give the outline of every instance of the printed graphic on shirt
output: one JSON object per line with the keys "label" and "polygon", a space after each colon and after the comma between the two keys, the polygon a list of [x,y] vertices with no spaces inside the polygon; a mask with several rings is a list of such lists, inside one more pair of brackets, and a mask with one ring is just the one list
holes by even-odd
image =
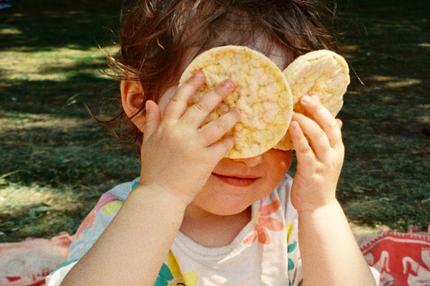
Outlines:
{"label": "printed graphic on shirt", "polygon": [[[298,286],[302,278],[301,271],[300,254],[297,242],[297,216],[289,201],[289,194],[291,183],[291,177],[286,177],[271,194],[254,203],[258,205],[251,227],[244,233],[238,248],[221,257],[214,264],[208,265],[206,258],[201,260],[199,255],[193,256],[204,248],[193,249],[197,252],[182,253],[179,249],[177,253],[170,249],[155,281],[154,286],[190,286],[227,285],[231,280],[240,281],[237,285],[260,286],[263,278],[270,282],[265,285],[287,285]],[[83,221],[78,229],[68,257],[68,264],[78,261],[93,245],[114,218],[128,196],[140,184],[137,178],[130,183],[120,185],[103,194],[93,209]],[[56,282],[52,282],[49,286],[59,286],[61,281],[70,269],[66,269],[67,266],[56,270]],[[259,269],[262,271],[253,271],[245,274],[246,269]],[[265,261],[263,270],[261,265],[252,265],[252,263],[260,263]],[[217,271],[212,267],[217,266]]]}
{"label": "printed graphic on shirt", "polygon": [[287,228],[286,226],[287,232],[287,243],[288,261],[288,269],[289,271],[293,271],[295,267],[294,261],[290,258],[291,254],[297,250],[297,241],[293,239],[292,239],[291,235],[293,228],[293,224],[287,224]]}
{"label": "printed graphic on shirt", "polygon": [[193,272],[187,272],[183,274],[181,272],[178,264],[175,257],[171,251],[169,251],[168,258],[168,265],[163,263],[154,286],[195,286],[197,282],[197,274]]}
{"label": "printed graphic on shirt", "polygon": [[263,207],[263,199],[260,202],[260,207],[258,211],[255,228],[255,230],[248,235],[244,240],[243,243],[247,244],[251,244],[257,241],[262,244],[271,244],[270,235],[268,230],[273,231],[279,231],[283,230],[284,226],[283,227],[283,222],[271,216],[271,214],[276,212],[279,208],[281,204],[280,200],[275,200],[269,204]]}

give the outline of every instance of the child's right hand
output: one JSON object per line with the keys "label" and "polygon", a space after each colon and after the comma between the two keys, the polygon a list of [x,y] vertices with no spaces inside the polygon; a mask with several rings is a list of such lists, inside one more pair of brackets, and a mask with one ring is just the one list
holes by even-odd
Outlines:
{"label": "child's right hand", "polygon": [[206,183],[216,165],[234,145],[234,140],[232,136],[221,139],[235,124],[240,116],[239,111],[235,109],[204,125],[202,124],[210,112],[222,101],[224,97],[232,92],[234,88],[233,82],[227,80],[218,85],[216,89],[203,95],[197,103],[188,108],[187,102],[199,89],[205,82],[204,73],[198,72],[176,90],[175,94],[167,105],[161,121],[161,111],[158,105],[153,101],[147,100],[146,105],[146,117],[143,138],[141,148],[141,185],[151,187],[157,190],[168,192],[175,195],[187,205],[192,201]]}

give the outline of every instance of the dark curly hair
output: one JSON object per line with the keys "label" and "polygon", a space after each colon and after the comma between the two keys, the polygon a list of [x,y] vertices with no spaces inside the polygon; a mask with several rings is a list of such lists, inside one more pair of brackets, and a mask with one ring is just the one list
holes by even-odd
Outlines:
{"label": "dark curly hair", "polygon": [[[334,16],[323,1],[301,0],[130,0],[124,2],[121,12],[121,19],[119,35],[119,51],[116,55],[107,57],[111,75],[118,80],[131,80],[140,81],[144,90],[142,107],[131,118],[140,112],[144,112],[145,102],[149,99],[157,102],[165,88],[178,81],[181,64],[187,52],[193,47],[196,51],[193,57],[203,51],[213,47],[229,44],[242,45],[253,43],[258,35],[263,35],[271,44],[261,51],[268,56],[274,44],[284,51],[288,63],[298,56],[313,50],[324,49],[337,50],[333,34],[323,23],[327,23],[328,16]],[[116,116],[105,121],[96,118],[91,114],[95,120],[112,130],[115,137],[124,143],[141,145],[143,135],[127,116],[121,107]],[[226,40],[221,34],[226,31],[232,31],[231,35]],[[137,151],[140,155],[140,146]]]}

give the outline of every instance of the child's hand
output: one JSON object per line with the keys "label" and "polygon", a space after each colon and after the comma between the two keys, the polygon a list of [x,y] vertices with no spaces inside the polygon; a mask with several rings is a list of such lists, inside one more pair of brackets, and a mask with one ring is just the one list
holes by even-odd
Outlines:
{"label": "child's hand", "polygon": [[223,99],[227,95],[231,93],[234,88],[233,82],[227,80],[217,86],[216,90],[204,94],[198,103],[188,107],[187,102],[205,82],[205,75],[199,71],[178,89],[168,103],[161,119],[161,112],[159,106],[153,101],[147,101],[147,111],[141,150],[141,184],[150,187],[173,194],[187,205],[192,201],[205,184],[216,165],[233,146],[235,140],[231,136],[220,140],[234,125],[239,120],[239,110],[233,110],[206,124],[202,125],[208,115]]}
{"label": "child's hand", "polygon": [[344,158],[344,147],[341,135],[341,121],[334,118],[331,114],[320,102],[317,96],[303,96],[301,102],[307,116],[299,113],[294,113],[293,120],[290,126],[289,131],[296,151],[297,163],[297,168],[291,192],[292,205],[299,211],[311,211],[328,204],[337,201],[335,196],[337,184],[340,174]]}

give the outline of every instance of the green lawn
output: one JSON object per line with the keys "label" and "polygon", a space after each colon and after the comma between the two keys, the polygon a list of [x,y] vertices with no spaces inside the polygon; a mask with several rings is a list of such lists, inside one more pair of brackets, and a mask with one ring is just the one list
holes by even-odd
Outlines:
{"label": "green lawn", "polygon": [[[79,223],[95,203],[100,194],[117,184],[139,176],[139,163],[134,146],[121,146],[100,126],[92,120],[83,106],[84,101],[97,113],[112,115],[111,103],[119,104],[118,84],[100,73],[104,66],[104,54],[99,45],[114,53],[115,31],[118,25],[118,1],[66,0],[62,1],[45,0],[41,1],[15,1],[16,8],[0,13],[0,241],[18,241],[28,236],[49,237],[61,231],[74,233]],[[430,128],[430,79],[428,72],[430,53],[430,24],[425,1],[344,1],[337,6],[338,18],[336,22],[343,52],[354,71],[351,84],[340,116],[344,122],[344,136],[347,152],[338,194],[348,216],[355,224],[372,229],[383,224],[404,232],[408,224],[416,224],[423,230],[430,221],[430,185],[428,178],[430,171],[430,138],[423,133],[423,128]]]}

